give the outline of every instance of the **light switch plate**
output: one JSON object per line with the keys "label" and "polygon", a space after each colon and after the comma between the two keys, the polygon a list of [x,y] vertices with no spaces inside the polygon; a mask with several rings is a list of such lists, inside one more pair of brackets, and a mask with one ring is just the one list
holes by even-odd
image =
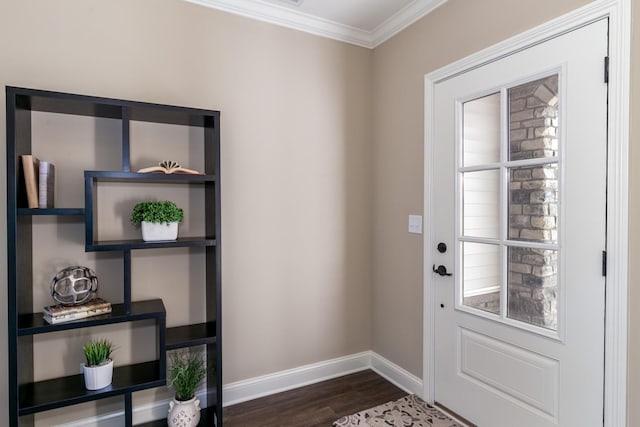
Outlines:
{"label": "light switch plate", "polygon": [[409,215],[408,230],[409,233],[420,234],[422,234],[422,216],[418,215]]}

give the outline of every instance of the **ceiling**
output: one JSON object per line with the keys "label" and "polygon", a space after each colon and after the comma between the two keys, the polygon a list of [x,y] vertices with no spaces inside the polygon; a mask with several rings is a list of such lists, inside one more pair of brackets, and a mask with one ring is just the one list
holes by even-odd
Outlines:
{"label": "ceiling", "polygon": [[190,2],[271,23],[369,48],[374,48],[447,1],[445,0],[185,0]]}

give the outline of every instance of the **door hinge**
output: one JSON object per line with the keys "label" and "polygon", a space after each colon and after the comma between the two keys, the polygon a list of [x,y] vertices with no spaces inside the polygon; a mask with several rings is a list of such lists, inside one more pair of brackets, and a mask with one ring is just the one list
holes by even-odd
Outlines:
{"label": "door hinge", "polygon": [[607,56],[605,57],[604,58],[604,83],[608,84],[609,82],[609,57]]}
{"label": "door hinge", "polygon": [[602,276],[606,276],[607,264],[607,253],[606,251],[602,251]]}

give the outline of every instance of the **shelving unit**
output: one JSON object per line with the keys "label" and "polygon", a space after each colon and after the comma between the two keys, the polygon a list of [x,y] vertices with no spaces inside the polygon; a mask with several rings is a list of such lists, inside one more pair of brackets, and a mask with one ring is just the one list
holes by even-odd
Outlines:
{"label": "shelving unit", "polygon": [[[214,367],[206,381],[207,408],[203,409],[200,425],[222,425],[221,291],[220,214],[220,113],[215,111],[103,98],[14,87],[6,87],[7,137],[8,312],[9,360],[9,422],[12,427],[34,425],[34,415],[40,412],[115,396],[122,396],[125,425],[132,426],[132,396],[134,392],[166,385],[167,351],[205,345],[208,365]],[[92,170],[96,167],[88,162],[84,173],[84,202],[84,206],[31,209],[27,208],[20,158],[24,154],[32,154],[32,112],[39,112],[117,120],[121,126],[121,136],[119,141],[120,168],[116,170]],[[50,222],[74,223],[84,227],[84,252],[116,253],[122,260],[122,301],[112,301],[112,313],[84,319],[52,325],[43,320],[41,312],[34,311],[34,248],[38,243],[38,237],[34,232],[35,218],[46,218]],[[126,327],[136,322],[154,325],[156,332],[156,359],[115,367],[112,386],[96,391],[86,391],[81,374],[44,379],[35,378],[34,338],[46,334],[112,325]],[[198,215],[204,218],[204,235],[179,238],[175,241],[146,243],[140,239],[128,238],[101,240],[97,231],[100,193],[96,189],[101,183],[142,184],[163,187],[175,186],[202,189],[204,210]],[[160,299],[132,300],[132,291],[137,287],[132,275],[132,251],[171,248],[201,248],[204,253],[204,285],[196,288],[205,290],[198,298],[205,303],[204,322],[167,327],[167,313],[171,313],[171,303]],[[189,175],[141,174],[131,171],[131,150],[135,142],[131,132],[132,122],[186,126],[201,133],[203,142],[204,175]],[[69,152],[88,141],[69,140]],[[143,424],[147,426],[166,425],[166,418]],[[127,351],[136,352],[135,343]],[[57,164],[56,168],[64,168],[65,164]]]}

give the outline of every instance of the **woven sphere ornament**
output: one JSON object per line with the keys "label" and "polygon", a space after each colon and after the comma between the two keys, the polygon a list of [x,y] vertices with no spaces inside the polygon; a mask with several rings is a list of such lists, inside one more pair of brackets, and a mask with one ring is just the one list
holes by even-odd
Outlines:
{"label": "woven sphere ornament", "polygon": [[95,273],[91,268],[80,266],[70,266],[58,272],[52,281],[50,289],[52,297],[59,303],[66,305],[78,305],[90,301],[96,294],[98,287],[98,281]]}

